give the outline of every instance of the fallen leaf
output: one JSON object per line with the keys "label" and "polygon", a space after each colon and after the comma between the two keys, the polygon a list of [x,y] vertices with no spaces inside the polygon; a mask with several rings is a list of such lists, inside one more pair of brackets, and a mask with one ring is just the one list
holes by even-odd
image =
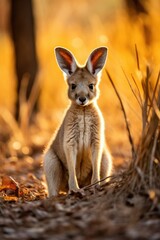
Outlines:
{"label": "fallen leaf", "polygon": [[4,195],[3,197],[4,201],[11,202],[17,202],[18,201],[18,197],[14,196],[10,196]]}
{"label": "fallen leaf", "polygon": [[154,190],[150,190],[148,191],[149,197],[151,200],[154,200],[156,196],[156,192]]}
{"label": "fallen leaf", "polygon": [[2,176],[2,181],[1,181],[2,183],[0,187],[0,191],[4,191],[8,194],[6,195],[12,195],[14,197],[19,197],[19,185],[12,177],[5,175],[6,176]]}

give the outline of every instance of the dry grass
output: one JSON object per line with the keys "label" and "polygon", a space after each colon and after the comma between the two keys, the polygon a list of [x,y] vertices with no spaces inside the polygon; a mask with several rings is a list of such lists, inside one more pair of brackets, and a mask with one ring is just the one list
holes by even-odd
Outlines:
{"label": "dry grass", "polygon": [[[32,147],[33,145],[44,146],[62,118],[64,110],[68,104],[66,89],[66,85],[62,75],[55,61],[53,50],[58,44],[68,48],[73,52],[80,63],[84,63],[89,54],[92,49],[101,45],[108,45],[109,52],[107,64],[107,70],[112,78],[123,104],[123,110],[122,112],[112,87],[104,71],[100,85],[101,95],[99,101],[100,106],[104,115],[107,125],[106,131],[109,145],[115,158],[115,165],[132,159],[130,167],[134,166],[134,170],[131,174],[127,172],[128,180],[127,184],[134,179],[131,187],[135,189],[138,181],[142,181],[146,185],[153,186],[157,184],[153,180],[153,175],[158,177],[157,167],[159,170],[159,154],[158,150],[159,142],[159,131],[157,127],[159,123],[159,106],[158,93],[159,85],[157,75],[159,71],[159,57],[160,59],[159,46],[160,36],[157,30],[159,26],[159,5],[155,1],[151,1],[149,7],[149,17],[140,16],[134,23],[130,22],[121,1],[110,1],[108,6],[104,0],[102,4],[95,0],[91,4],[85,0],[81,1],[77,8],[77,1],[60,1],[61,10],[51,1],[43,1],[40,5],[38,0],[34,0],[36,22],[37,50],[40,68],[38,79],[39,86],[41,90],[40,105],[40,111],[36,118],[34,126],[29,126],[28,121],[28,116],[32,110],[33,103],[37,94],[37,84],[28,103],[23,98],[25,89],[21,90],[21,126],[18,126],[13,117],[14,110],[16,78],[14,71],[14,54],[11,39],[7,33],[3,33],[0,37],[0,63],[1,69],[0,74],[1,84],[0,107],[0,120],[6,128],[11,132],[10,145],[18,141],[24,146]],[[150,27],[152,40],[150,46],[146,45],[143,33],[143,25],[144,21]],[[123,117],[125,112],[125,122]]]}
{"label": "dry grass", "polygon": [[[136,99],[140,99],[141,105],[140,103],[142,119],[142,130],[140,136],[139,144],[137,146],[135,150],[134,146],[132,136],[130,132],[130,128],[128,124],[127,117],[123,103],[111,77],[107,71],[107,73],[120,102],[126,125],[126,129],[128,133],[129,143],[130,141],[132,152],[132,159],[127,170],[119,176],[113,178],[111,182],[115,185],[115,188],[119,187],[117,193],[138,193],[142,192],[149,193],[153,189],[158,191],[160,184],[159,178],[160,172],[160,157],[159,153],[160,145],[160,117],[159,113],[160,105],[160,94],[159,73],[154,87],[152,84],[151,79],[151,72],[148,66],[146,68],[146,73],[142,78],[141,83],[143,91],[143,96],[137,95],[132,91]],[[133,90],[132,86],[129,80],[129,84],[132,90]],[[137,83],[134,81],[135,84],[137,88]],[[138,88],[138,94],[140,91]],[[136,52],[138,57],[137,50]]]}
{"label": "dry grass", "polygon": [[[0,106],[0,195],[1,211],[0,222],[1,226],[0,233],[1,239],[31,239],[50,239],[54,238],[61,239],[93,239],[97,238],[110,239],[159,239],[160,193],[160,78],[159,64],[160,54],[159,48],[160,36],[158,31],[160,22],[159,17],[160,6],[158,1],[149,1],[149,16],[140,16],[131,23],[122,4],[123,0],[101,0],[82,0],[78,2],[74,0],[59,0],[57,4],[50,0],[42,0],[40,5],[39,0],[34,0],[36,21],[37,51],[40,69],[31,97],[28,101],[24,98],[26,89],[27,75],[24,76],[20,97],[21,105],[21,125],[14,120],[14,110],[16,77],[14,71],[14,56],[12,43],[9,35],[5,32],[0,34],[0,75],[1,83]],[[80,63],[84,63],[92,49],[101,45],[105,45],[109,48],[106,69],[103,73],[100,86],[101,94],[99,101],[106,123],[106,131],[107,141],[113,155],[115,171],[109,182],[100,189],[90,185],[84,188],[84,194],[63,195],[55,198],[46,199],[46,189],[42,165],[42,154],[44,147],[61,120],[65,109],[68,104],[66,84],[54,58],[53,50],[58,44],[70,49],[73,52]],[[29,119],[34,102],[40,92],[40,111],[33,119],[33,123],[29,125]],[[144,38],[144,22],[150,29],[150,45]],[[0,2],[0,6],[5,0]]]}

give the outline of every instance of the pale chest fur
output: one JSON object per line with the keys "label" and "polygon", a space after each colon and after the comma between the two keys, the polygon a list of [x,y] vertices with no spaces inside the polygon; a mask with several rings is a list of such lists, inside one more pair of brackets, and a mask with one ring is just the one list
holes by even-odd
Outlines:
{"label": "pale chest fur", "polygon": [[93,109],[83,109],[77,113],[72,112],[71,114],[67,116],[66,127],[65,125],[64,143],[64,147],[70,148],[70,151],[74,151],[76,155],[76,174],[78,179],[83,180],[90,173],[92,168],[91,163],[91,155],[92,157],[91,151],[92,145],[96,139],[100,138],[100,126],[104,125],[100,123],[102,120],[97,111],[93,111]]}
{"label": "pale chest fur", "polygon": [[79,130],[77,140],[77,159],[76,166],[77,178],[80,178],[86,175],[90,170],[91,172],[91,151],[92,133],[92,116],[87,114],[83,114],[85,115],[79,115],[78,118],[78,126],[77,126]]}
{"label": "pale chest fur", "polygon": [[78,115],[77,118],[78,122],[77,126],[78,130],[77,132],[78,134],[77,141],[77,145],[78,155],[83,156],[87,150],[87,152],[88,152],[90,148],[91,144],[91,140],[92,134],[91,129],[92,131],[92,116],[89,115],[84,113],[84,115]]}

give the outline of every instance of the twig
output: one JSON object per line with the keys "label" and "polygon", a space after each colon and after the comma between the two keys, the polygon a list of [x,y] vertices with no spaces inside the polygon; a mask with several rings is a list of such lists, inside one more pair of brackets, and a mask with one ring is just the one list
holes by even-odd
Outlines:
{"label": "twig", "polygon": [[122,69],[122,70],[128,83],[130,88],[138,103],[141,108],[142,106],[142,104],[141,99],[138,98],[129,80],[123,68]]}
{"label": "twig", "polygon": [[41,74],[39,71],[38,75],[35,80],[28,100],[28,113],[29,119],[30,119],[33,112],[33,109],[37,100],[39,96],[41,85],[41,75],[39,74]]}
{"label": "twig", "polygon": [[145,127],[148,121],[148,116],[149,118],[147,108],[148,108],[149,92],[149,87],[148,89],[150,74],[151,76],[150,71],[148,65],[146,68],[146,76],[145,81],[142,81],[142,86],[144,94],[144,103],[142,109],[142,124],[143,122],[142,134],[144,133]]}
{"label": "twig", "polygon": [[128,121],[124,106],[120,96],[111,77],[108,71],[107,70],[106,68],[105,70],[107,75],[111,83],[118,98],[120,103],[121,107],[124,117],[126,125],[126,128],[128,133],[129,141],[131,145],[132,155],[133,159],[137,158],[136,157],[136,153],[135,149],[134,144],[130,130]]}
{"label": "twig", "polygon": [[135,49],[136,57],[137,67],[140,72],[140,68],[139,57],[137,46],[135,43]]}
{"label": "twig", "polygon": [[143,169],[142,171],[140,167],[136,166],[135,168],[138,174],[139,177],[140,175],[141,181],[142,181],[145,188],[147,189],[144,176],[144,172]]}
{"label": "twig", "polygon": [[152,179],[153,167],[153,163],[155,155],[155,150],[156,152],[157,143],[159,134],[159,130],[157,127],[156,131],[153,143],[153,145],[151,153],[150,165],[149,172],[149,182],[150,188],[152,185]]}
{"label": "twig", "polygon": [[82,188],[85,190],[89,189],[89,188],[98,184],[106,180],[107,179],[114,177],[115,176],[110,176],[106,177],[92,184],[88,185]]}
{"label": "twig", "polygon": [[122,101],[126,103],[128,107],[131,111],[132,112],[136,115],[134,116],[138,118],[137,119],[141,120],[141,116],[140,116],[138,111],[137,113],[137,111],[133,106],[133,105],[128,99],[126,96],[127,95],[121,94],[121,97]]}
{"label": "twig", "polygon": [[138,92],[139,98],[142,106],[142,99],[140,91],[136,81],[133,75],[131,73],[131,76],[136,87]]}
{"label": "twig", "polygon": [[159,86],[160,74],[160,70],[158,74],[158,75],[155,86],[152,97],[151,101],[151,105],[152,105],[154,98],[155,100],[155,95],[157,90],[158,84]]}
{"label": "twig", "polygon": [[83,187],[83,190],[86,190],[92,187],[93,186],[94,186],[106,180],[107,179],[113,179],[107,182],[109,184],[114,182],[111,182],[112,180],[120,178],[120,177],[123,178],[126,176],[130,175],[132,171],[131,169],[130,171],[127,171],[126,173],[126,171],[120,174],[112,175],[104,178],[92,184],[86,185],[88,186]]}
{"label": "twig", "polygon": [[[156,92],[159,85],[160,75],[160,71],[159,71],[155,86],[153,91],[152,98],[151,98],[149,94],[150,103],[150,107],[148,111],[148,115],[149,115],[152,108],[153,107],[159,119],[160,119],[160,110],[159,110],[157,105],[155,99]],[[160,92],[160,87],[158,91]]]}
{"label": "twig", "polygon": [[1,106],[0,111],[0,119],[4,119],[3,120],[9,127],[13,133],[14,137],[15,135],[17,139],[22,142],[24,141],[24,138],[20,129],[15,119],[11,113],[5,108],[2,108]]}

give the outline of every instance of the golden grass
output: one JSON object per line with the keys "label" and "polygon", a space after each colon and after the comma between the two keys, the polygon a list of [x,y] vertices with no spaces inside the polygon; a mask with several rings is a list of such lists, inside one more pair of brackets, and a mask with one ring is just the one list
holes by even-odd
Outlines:
{"label": "golden grass", "polygon": [[[36,29],[36,43],[40,69],[38,77],[41,85],[40,108],[40,115],[38,116],[37,123],[42,132],[54,130],[57,126],[63,115],[64,110],[68,104],[66,84],[63,79],[63,76],[56,63],[53,50],[58,45],[68,48],[72,51],[80,63],[84,63],[92,49],[101,45],[107,46],[109,50],[106,68],[111,74],[118,89],[119,89],[131,126],[131,131],[137,144],[139,137],[139,133],[141,129],[141,114],[137,103],[128,84],[122,69],[122,67],[129,78],[132,74],[134,78],[138,79],[137,83],[140,88],[141,73],[145,71],[146,64],[148,64],[152,70],[152,82],[159,71],[159,60],[160,56],[159,47],[160,36],[157,30],[159,27],[159,7],[154,0],[149,7],[149,18],[140,18],[135,22],[130,22],[125,11],[122,1],[107,1],[103,0],[101,3],[97,0],[91,1],[84,0],[77,3],[77,1],[60,1],[57,7],[53,1],[42,1],[34,0],[35,9]],[[107,78],[105,72],[103,72],[102,80],[100,85],[101,93],[99,103],[105,118],[107,125],[107,134],[110,144],[112,150],[117,151],[123,148],[127,154],[130,149],[122,113],[112,87]],[[5,32],[0,38],[0,63],[1,69],[0,74],[1,84],[0,105],[1,107],[0,114],[3,114],[3,107],[13,113],[14,111],[16,77],[14,71],[14,55],[12,43],[8,35]],[[150,45],[146,46],[143,34],[143,22],[145,22],[150,26],[152,35],[152,41]],[[135,50],[135,44],[137,45],[140,57],[140,63],[141,71],[137,70]]]}

